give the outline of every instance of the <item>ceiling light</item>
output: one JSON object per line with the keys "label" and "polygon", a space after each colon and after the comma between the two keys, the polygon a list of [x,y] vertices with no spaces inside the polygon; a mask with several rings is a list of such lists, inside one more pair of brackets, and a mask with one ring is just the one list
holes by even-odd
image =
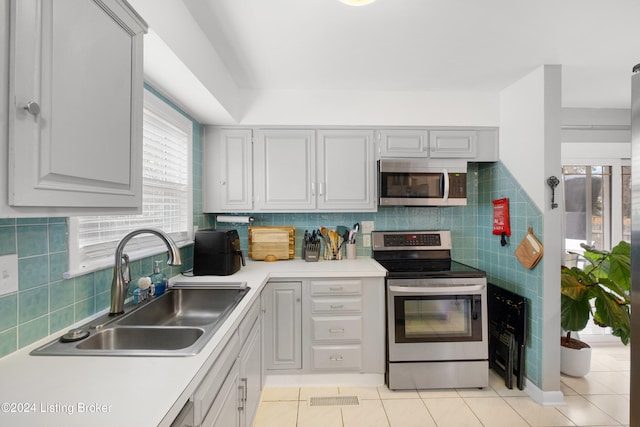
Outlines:
{"label": "ceiling light", "polygon": [[367,5],[374,2],[376,0],[339,0],[343,3],[352,6],[362,6]]}

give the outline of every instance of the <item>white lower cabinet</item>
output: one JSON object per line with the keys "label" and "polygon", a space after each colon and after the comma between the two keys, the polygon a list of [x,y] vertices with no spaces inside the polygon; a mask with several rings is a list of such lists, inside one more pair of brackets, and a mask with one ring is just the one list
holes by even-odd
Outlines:
{"label": "white lower cabinet", "polygon": [[240,417],[240,427],[251,427],[259,405],[262,388],[261,340],[261,329],[260,320],[256,319],[253,327],[240,353],[239,360],[239,389],[241,394]]}
{"label": "white lower cabinet", "polygon": [[203,427],[227,427],[240,426],[240,418],[241,406],[239,406],[239,401],[241,393],[239,393],[239,363],[236,361],[229,372],[204,420],[200,425]]}
{"label": "white lower cabinet", "polygon": [[302,284],[299,280],[294,282],[269,282],[263,291],[261,296],[263,315],[264,356],[265,370],[289,370],[302,368],[301,349],[301,323],[302,303],[301,290]]}
{"label": "white lower cabinet", "polygon": [[[270,282],[262,293],[263,311],[263,325],[265,368],[269,374],[300,374],[325,372],[346,373],[384,373],[384,278],[332,278],[328,279],[301,279],[295,282]],[[293,349],[300,350],[299,354],[293,353]],[[302,301],[299,305],[298,294]]]}
{"label": "white lower cabinet", "polygon": [[251,426],[256,413],[262,387],[261,347],[260,342],[260,301],[256,301],[205,376],[187,403],[171,425],[173,427],[201,426],[212,427],[244,427]]}

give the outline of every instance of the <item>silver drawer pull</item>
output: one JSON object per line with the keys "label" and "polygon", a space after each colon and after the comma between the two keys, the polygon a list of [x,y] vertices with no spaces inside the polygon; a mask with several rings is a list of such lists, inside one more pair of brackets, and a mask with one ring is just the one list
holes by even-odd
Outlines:
{"label": "silver drawer pull", "polygon": [[330,291],[339,291],[343,290],[343,287],[341,286],[337,286],[339,287],[329,287]]}
{"label": "silver drawer pull", "polygon": [[333,309],[337,309],[344,308],[344,305],[342,304],[337,304],[335,305],[333,304],[329,306]]}
{"label": "silver drawer pull", "polygon": [[344,360],[342,356],[341,355],[338,355],[334,356],[330,356],[330,360],[333,361],[342,361]]}
{"label": "silver drawer pull", "polygon": [[329,329],[330,334],[331,333],[344,333],[344,328],[333,328]]}

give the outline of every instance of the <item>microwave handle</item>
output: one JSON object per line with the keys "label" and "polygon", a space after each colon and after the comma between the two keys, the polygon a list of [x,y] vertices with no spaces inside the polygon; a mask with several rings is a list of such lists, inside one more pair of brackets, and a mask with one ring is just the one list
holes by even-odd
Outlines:
{"label": "microwave handle", "polygon": [[442,173],[443,177],[442,183],[443,185],[443,200],[447,202],[449,195],[449,189],[450,185],[449,180],[449,175],[447,169],[443,169]]}

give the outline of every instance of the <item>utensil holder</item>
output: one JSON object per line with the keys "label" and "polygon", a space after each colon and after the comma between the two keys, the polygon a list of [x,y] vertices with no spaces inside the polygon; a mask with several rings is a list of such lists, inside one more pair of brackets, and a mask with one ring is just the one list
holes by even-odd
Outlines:
{"label": "utensil holder", "polygon": [[356,244],[354,243],[350,243],[346,244],[346,259],[349,260],[355,260],[356,258]]}
{"label": "utensil holder", "polygon": [[305,261],[310,262],[317,262],[319,258],[320,247],[320,243],[306,243],[304,251],[305,251],[305,255],[304,257]]}
{"label": "utensil holder", "polygon": [[341,260],[342,258],[342,252],[341,248],[335,247],[331,245],[325,245],[324,252],[324,259],[327,260]]}

